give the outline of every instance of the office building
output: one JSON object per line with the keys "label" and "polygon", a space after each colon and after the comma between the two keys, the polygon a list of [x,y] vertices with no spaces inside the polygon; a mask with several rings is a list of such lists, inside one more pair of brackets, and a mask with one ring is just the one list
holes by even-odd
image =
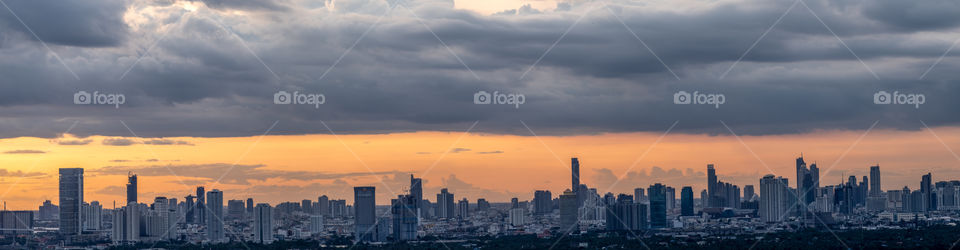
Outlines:
{"label": "office building", "polygon": [[253,242],[264,244],[270,244],[274,240],[273,232],[272,207],[266,203],[258,203],[253,210],[254,222],[253,228],[254,234]]}
{"label": "office building", "polygon": [[83,201],[83,178],[84,170],[81,168],[59,168],[59,202],[60,200],[59,219],[60,223],[59,232],[65,235],[80,235],[82,231],[82,217],[81,209]]}
{"label": "office building", "polygon": [[412,195],[399,195],[397,199],[392,200],[391,212],[393,221],[393,230],[394,240],[399,241],[407,241],[416,240],[417,235],[418,219],[417,208],[421,200]]}
{"label": "office building", "polygon": [[511,226],[518,227],[524,225],[526,220],[525,217],[525,212],[523,209],[519,208],[513,208],[509,209],[509,218],[510,224]]}
{"label": "office building", "polygon": [[206,214],[206,225],[207,239],[213,242],[221,242],[225,240],[223,214],[223,194],[219,189],[214,189],[206,193],[206,202],[205,206],[209,214]]}
{"label": "office building", "polygon": [[57,220],[59,217],[59,206],[55,205],[49,200],[45,200],[39,208],[39,219],[47,221]]}
{"label": "office building", "polygon": [[638,203],[646,202],[647,200],[645,196],[645,190],[642,188],[635,188],[634,191],[634,201]]}
{"label": "office building", "polygon": [[246,211],[245,204],[244,200],[229,200],[227,203],[227,220],[242,220],[246,217],[244,215]]}
{"label": "office building", "polygon": [[535,193],[533,202],[534,204],[534,214],[539,215],[544,215],[552,213],[553,209],[553,200],[551,192],[547,190],[536,190]]}
{"label": "office building", "polygon": [[570,232],[576,229],[578,222],[578,213],[577,194],[568,189],[559,197],[560,213],[560,230],[564,232]]}
{"label": "office building", "polygon": [[455,218],[456,209],[455,209],[454,194],[450,193],[447,188],[443,188],[439,194],[437,194],[436,215],[439,218],[451,219]]}
{"label": "office building", "polygon": [[128,182],[126,185],[127,199],[127,203],[133,202],[136,203],[138,202],[137,198],[138,192],[137,175],[130,173],[128,173]]}
{"label": "office building", "polygon": [[632,231],[643,230],[647,228],[647,208],[646,204],[634,202],[633,196],[629,195],[619,194],[614,203],[606,205],[606,230],[627,230]]}
{"label": "office building", "polygon": [[377,219],[375,210],[376,208],[375,187],[369,186],[364,186],[360,187],[354,187],[354,208],[355,212],[354,219],[356,240],[363,242],[370,242],[376,240],[376,229]]}
{"label": "office building", "polygon": [[84,203],[82,208],[83,228],[84,231],[97,231],[101,229],[102,225],[102,207],[98,201],[92,201],[90,204]]}
{"label": "office building", "polygon": [[470,216],[469,209],[469,201],[465,198],[464,198],[458,202],[457,207],[457,217],[462,220],[466,220],[469,219],[469,214]]}
{"label": "office building", "polygon": [[139,242],[140,238],[140,218],[139,205],[136,203],[128,203],[127,206],[114,210],[112,233],[112,241],[116,244],[126,244]]}
{"label": "office building", "polygon": [[[0,212],[0,229],[1,227],[0,234],[6,235],[9,237],[12,235],[32,235],[33,231],[34,223],[33,224],[34,216],[33,211],[12,211],[4,210]],[[6,246],[12,248],[12,246]]]}
{"label": "office building", "polygon": [[650,228],[666,228],[667,226],[666,206],[667,198],[667,187],[659,183],[650,186],[647,190],[650,201]]}
{"label": "office building", "polygon": [[194,210],[194,220],[196,224],[205,224],[207,221],[207,217],[208,211],[206,208],[206,204],[205,198],[206,194],[205,190],[203,186],[198,186],[196,189],[196,206]]}
{"label": "office building", "polygon": [[681,216],[694,216],[694,197],[692,187],[686,186],[681,188]]}
{"label": "office building", "polygon": [[[714,169],[714,164],[707,164],[707,181],[708,179],[707,188],[707,197],[704,201],[706,205],[703,207],[719,207],[715,204],[715,200],[716,199],[712,198],[717,196],[716,192],[716,188],[718,180],[716,174],[715,167]],[[701,196],[701,200],[705,198]]]}
{"label": "office building", "polygon": [[788,179],[771,175],[765,175],[760,181],[760,208],[758,212],[761,219],[766,222],[777,222],[781,221],[786,217],[789,210],[789,205],[794,196],[790,194],[789,188]]}

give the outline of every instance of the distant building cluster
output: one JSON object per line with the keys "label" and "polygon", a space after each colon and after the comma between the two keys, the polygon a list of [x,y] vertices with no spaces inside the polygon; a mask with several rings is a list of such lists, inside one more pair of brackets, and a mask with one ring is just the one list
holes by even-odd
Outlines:
{"label": "distant building cluster", "polygon": [[130,172],[126,186],[126,203],[107,208],[98,201],[84,201],[84,170],[80,168],[63,168],[59,170],[59,203],[44,201],[37,211],[0,211],[0,235],[53,237],[67,244],[106,242],[116,245],[171,241],[210,244],[233,242],[264,244],[288,240],[319,240],[345,237],[355,243],[420,241],[427,238],[452,240],[494,236],[531,234],[539,237],[594,232],[625,232],[636,236],[652,229],[662,235],[746,234],[827,226],[842,222],[875,226],[898,227],[905,223],[956,221],[956,211],[960,210],[960,181],[933,181],[932,174],[922,175],[919,188],[882,190],[880,165],[869,167],[869,176],[850,176],[839,184],[821,186],[820,170],[815,163],[808,165],[801,155],[796,161],[796,185],[783,176],[766,175],[758,180],[758,185],[738,185],[720,180],[715,164],[707,164],[706,188],[697,192],[690,186],[681,186],[678,200],[675,188],[659,183],[635,188],[632,194],[599,193],[598,189],[581,182],[579,158],[572,158],[570,163],[571,185],[560,193],[554,193],[549,190],[535,190],[529,202],[515,197],[508,203],[492,203],[483,198],[474,200],[456,196],[449,188],[441,188],[432,201],[425,198],[422,179],[410,176],[409,188],[386,204],[377,204],[377,188],[373,186],[354,186],[353,204],[321,194],[318,198],[272,204],[254,202],[253,198],[226,200],[223,190],[207,190],[202,186],[182,198],[155,196],[152,201],[138,198],[138,176]]}

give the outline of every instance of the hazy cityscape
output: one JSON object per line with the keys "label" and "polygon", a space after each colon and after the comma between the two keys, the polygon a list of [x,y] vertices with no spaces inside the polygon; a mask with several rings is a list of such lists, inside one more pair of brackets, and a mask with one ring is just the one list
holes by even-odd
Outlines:
{"label": "hazy cityscape", "polygon": [[[421,179],[411,174],[409,185],[388,204],[376,204],[376,196],[388,193],[371,186],[354,187],[353,203],[349,204],[341,197],[329,197],[318,190],[318,196],[276,204],[258,203],[255,196],[242,200],[225,200],[223,191],[197,186],[196,192],[179,197],[138,197],[138,175],[130,172],[126,186],[126,204],[105,204],[84,199],[84,168],[61,168],[59,172],[59,202],[45,201],[34,211],[0,211],[0,221],[6,246],[27,248],[64,247],[146,247],[163,246],[284,247],[283,242],[295,242],[306,248],[341,247],[389,247],[401,244],[428,246],[439,244],[470,248],[486,246],[480,240],[526,236],[554,242],[551,248],[565,237],[587,236],[596,233],[619,233],[624,241],[659,247],[706,247],[720,240],[740,239],[754,244],[782,233],[810,230],[834,233],[855,230],[905,230],[920,227],[955,226],[960,219],[960,180],[934,180],[931,173],[918,177],[919,186],[890,190],[881,190],[881,166],[869,166],[869,176],[852,176],[838,185],[821,185],[820,168],[814,163],[808,165],[801,155],[796,161],[796,176],[765,175],[755,183],[726,183],[713,164],[707,164],[707,190],[693,190],[691,186],[673,187],[668,183],[633,184],[637,187],[632,194],[602,193],[580,180],[581,165],[578,157],[570,160],[570,187],[564,190],[536,190],[531,196],[514,198],[509,201],[489,201],[481,197],[460,197],[446,188],[434,195],[424,195]],[[585,241],[559,247],[598,247]]]}

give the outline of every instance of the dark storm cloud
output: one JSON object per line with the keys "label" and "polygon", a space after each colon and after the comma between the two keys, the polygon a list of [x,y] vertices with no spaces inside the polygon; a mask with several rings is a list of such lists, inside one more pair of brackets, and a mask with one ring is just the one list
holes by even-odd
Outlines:
{"label": "dark storm cloud", "polygon": [[107,138],[102,140],[102,144],[104,145],[111,146],[128,146],[133,145],[138,143],[134,140],[125,138]]}
{"label": "dark storm cloud", "polygon": [[[794,133],[836,129],[865,129],[879,119],[878,128],[922,129],[921,119],[931,126],[956,125],[960,118],[957,113],[960,73],[949,69],[959,67],[958,52],[949,53],[936,67],[930,68],[954,41],[960,12],[946,1],[806,1],[795,6],[761,41],[755,42],[796,1],[788,0],[719,3],[695,10],[667,10],[624,0],[610,3],[610,11],[594,2],[564,4],[553,10],[525,10],[523,15],[483,15],[450,8],[449,1],[408,1],[388,12],[392,6],[382,1],[337,1],[335,6],[296,6],[297,2],[268,2],[290,8],[282,13],[266,11],[234,16],[203,7],[191,13],[175,5],[155,5],[156,13],[141,14],[134,8],[128,15],[142,25],[120,48],[61,48],[57,51],[81,79],[77,80],[44,49],[12,39],[0,46],[0,116],[0,137],[30,136],[57,137],[77,122],[70,134],[85,135],[131,136],[129,129],[147,138],[187,136],[209,137],[261,135],[277,121],[270,134],[328,133],[327,126],[336,133],[383,133],[427,130],[463,132],[479,120],[472,132],[531,135],[521,120],[539,135],[558,135],[645,131],[662,132],[679,120],[674,133],[729,134],[721,120],[741,135]],[[918,108],[904,105],[874,105],[872,97],[879,90],[926,94],[927,102]],[[121,106],[73,104],[73,95],[79,90],[125,94],[127,102]],[[719,106],[673,104],[673,95],[679,91],[724,94],[727,102]],[[327,102],[321,105],[275,105],[273,97],[279,91],[324,94]],[[523,105],[474,105],[473,94],[482,91],[525,95]],[[239,8],[252,2],[242,1],[223,8]]]}
{"label": "dark storm cloud", "polygon": [[14,30],[30,40],[36,39],[31,32],[36,34],[39,39],[48,43],[71,46],[94,47],[116,46],[123,42],[128,32],[128,28],[123,19],[123,14],[126,9],[125,1],[117,0],[85,1],[81,0],[63,0],[59,1],[6,1],[5,3],[9,10],[5,8],[0,13],[0,24],[7,30]]}

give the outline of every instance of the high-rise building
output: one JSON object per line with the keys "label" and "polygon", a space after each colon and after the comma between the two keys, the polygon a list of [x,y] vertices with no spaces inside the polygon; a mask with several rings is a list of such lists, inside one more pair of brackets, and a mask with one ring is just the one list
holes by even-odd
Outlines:
{"label": "high-rise building", "polygon": [[443,188],[439,194],[437,194],[436,216],[440,218],[444,218],[449,219],[455,218],[456,209],[455,209],[454,194],[450,193],[447,188]]}
{"label": "high-rise building", "polygon": [[667,187],[660,183],[656,183],[648,188],[648,192],[650,201],[650,227],[655,228],[663,228],[667,227],[666,210],[667,195],[666,192]]}
{"label": "high-rise building", "polygon": [[639,203],[646,201],[645,193],[643,188],[635,188],[634,191],[634,202]]}
{"label": "high-rise building", "polygon": [[83,176],[84,170],[81,168],[59,168],[59,196],[60,206],[59,215],[60,225],[59,230],[62,234],[69,235],[80,235],[82,231],[82,220],[81,209],[84,198],[83,197]]}
{"label": "high-rise building", "polygon": [[[717,178],[714,166],[714,164],[707,164],[707,174],[708,178],[707,189],[707,198],[703,201],[706,205],[703,207],[717,207],[720,205],[715,204],[715,198],[717,195],[716,191],[718,179]],[[701,199],[705,199],[702,196]]]}
{"label": "high-rise building", "polygon": [[206,193],[203,186],[198,186],[196,189],[197,198],[196,204],[196,208],[194,209],[195,213],[195,222],[198,224],[202,224],[206,223],[207,219],[208,210],[206,208],[206,204],[205,197]]}
{"label": "high-rise building", "polygon": [[369,186],[363,186],[359,187],[354,187],[354,206],[355,214],[354,219],[355,223],[356,240],[363,242],[368,242],[375,241],[376,226],[377,222],[376,211],[376,206],[375,187]]}
{"label": "high-rise building", "polygon": [[607,230],[628,230],[630,231],[643,230],[647,228],[647,220],[646,216],[647,208],[646,204],[634,202],[633,196],[630,195],[620,194],[614,203],[610,204],[606,204],[606,226]]}
{"label": "high-rise building", "polygon": [[137,175],[133,174],[132,173],[128,173],[128,182],[126,185],[127,199],[127,203],[133,202],[136,203],[138,202],[137,198],[138,190]]}
{"label": "high-rise building", "polygon": [[509,216],[510,224],[515,227],[521,226],[525,224],[525,213],[523,209],[519,208],[513,208],[509,209]]}
{"label": "high-rise building", "polygon": [[[932,173],[927,174],[922,176],[921,186],[920,191],[922,194],[922,212],[926,212],[936,210],[936,203],[932,189]],[[61,204],[61,210],[63,209]]]}
{"label": "high-rise building", "polygon": [[323,216],[331,216],[329,199],[326,195],[322,195],[318,197],[318,202],[317,207],[318,205],[319,214]]}
{"label": "high-rise building", "polygon": [[878,196],[882,194],[881,181],[881,176],[880,169],[879,165],[875,165],[870,167],[870,196]]}
{"label": "high-rise building", "polygon": [[7,235],[24,234],[33,231],[33,225],[34,216],[33,211],[14,211],[4,210],[0,212],[0,229],[1,227],[0,233]]}
{"label": "high-rise building", "polygon": [[393,221],[393,230],[394,240],[399,241],[407,241],[416,240],[417,235],[418,217],[417,210],[418,204],[422,202],[422,200],[411,194],[412,195],[399,195],[397,199],[392,200],[391,212]]}
{"label": "high-rise building", "polygon": [[213,242],[220,242],[225,239],[223,219],[223,194],[219,189],[214,189],[206,193],[206,199],[205,209],[210,213],[205,215],[206,217],[206,225],[207,239]]}
{"label": "high-rise building", "polygon": [[270,244],[273,240],[273,230],[272,209],[270,205],[266,203],[260,203],[255,206],[253,214],[254,218],[254,223],[253,227],[254,235],[254,242],[265,244]]}
{"label": "high-rise building", "polygon": [[745,185],[743,189],[743,201],[752,201],[755,195],[754,186],[752,185]]}
{"label": "high-rise building", "polygon": [[246,200],[246,204],[245,209],[246,207],[247,215],[250,217],[248,218],[253,218],[254,210],[254,203],[253,198],[247,198]]}
{"label": "high-rise building", "polygon": [[567,188],[559,197],[560,213],[560,230],[565,233],[571,232],[577,228],[578,222],[578,213],[577,194]]}
{"label": "high-rise building", "polygon": [[676,192],[674,188],[672,187],[667,186],[665,191],[666,197],[666,208],[668,211],[672,211],[675,207],[676,201]]}
{"label": "high-rise building", "polygon": [[82,211],[83,225],[83,230],[88,231],[93,231],[100,230],[102,225],[102,207],[98,201],[93,201],[89,204],[85,203],[83,205]]}
{"label": "high-rise building", "polygon": [[[480,212],[481,211],[486,211],[490,209],[490,205],[488,201],[487,200],[483,198],[479,198],[477,201],[477,206],[476,211]],[[551,203],[552,205],[552,200]]]}
{"label": "high-rise building", "polygon": [[113,216],[112,241],[116,244],[137,243],[140,238],[140,219],[139,204],[130,202],[124,207],[115,210]]}
{"label": "high-rise building", "polygon": [[469,201],[466,199],[468,198],[464,198],[458,202],[457,207],[457,217],[462,220],[466,220],[469,219]]}
{"label": "high-rise building", "polygon": [[195,219],[196,209],[196,203],[195,205],[196,196],[190,195],[189,195],[185,197],[185,211],[184,215],[185,219],[185,223],[190,224],[199,224],[197,220]]}
{"label": "high-rise building", "polygon": [[787,203],[792,201],[793,195],[790,194],[789,188],[788,179],[780,177],[776,177],[772,175],[767,175],[760,179],[760,205],[759,214],[763,221],[768,222],[778,222],[784,219],[789,210],[788,206],[791,206]]}
{"label": "high-rise building", "polygon": [[49,221],[51,220],[55,220],[59,218],[59,206],[55,205],[49,200],[45,200],[39,208],[39,220],[45,220]]}
{"label": "high-rise building", "polygon": [[681,216],[694,216],[694,211],[693,190],[691,186],[686,186],[681,188]]}
{"label": "high-rise building", "polygon": [[553,200],[551,192],[547,190],[536,190],[535,193],[533,202],[534,204],[534,213],[538,215],[543,215],[552,213],[553,209]]}
{"label": "high-rise building", "polygon": [[230,220],[242,220],[246,217],[244,215],[246,211],[245,204],[244,200],[229,200],[227,203],[227,218]]}
{"label": "high-rise building", "polygon": [[301,202],[301,207],[300,205],[302,212],[303,212],[307,214],[312,214],[313,212],[313,204],[312,200],[308,199],[303,199]]}
{"label": "high-rise building", "polygon": [[578,188],[580,187],[580,171],[578,158],[571,158],[571,170],[572,182],[571,191],[572,191],[576,193]]}

